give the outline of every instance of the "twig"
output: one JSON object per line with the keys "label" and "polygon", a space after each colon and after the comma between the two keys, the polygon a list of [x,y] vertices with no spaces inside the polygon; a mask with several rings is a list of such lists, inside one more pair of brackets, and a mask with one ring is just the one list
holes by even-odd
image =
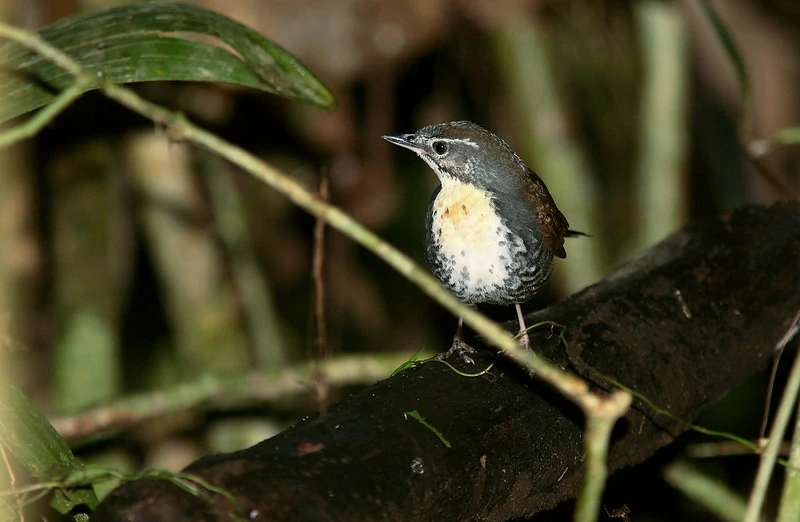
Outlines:
{"label": "twig", "polygon": [[[315,307],[316,329],[317,336],[316,341],[316,350],[315,359],[324,360],[326,356],[327,342],[325,307],[324,265],[325,255],[325,232],[326,228],[324,219],[317,219],[314,230],[314,253],[312,263],[312,270],[315,294],[314,299]],[[329,180],[327,173],[323,171],[320,178],[319,191],[320,198],[325,202],[329,202]]]}
{"label": "twig", "polygon": [[800,404],[796,405],[794,432],[791,443],[780,444],[782,446],[789,445],[788,465],[785,473],[779,511],[776,518],[776,522],[797,522],[800,518]]}
{"label": "twig", "polygon": [[800,320],[800,311],[798,311],[791,324],[795,324],[795,330],[789,329],[777,344],[773,362],[770,373],[765,400],[765,406],[761,426],[759,432],[759,439],[764,438],[769,418],[769,412],[772,400],[772,394],[781,357],[784,351],[786,345],[796,333],[797,325]]}
{"label": "twig", "polygon": [[586,425],[584,443],[585,452],[583,485],[577,503],[573,519],[577,522],[596,522],[599,513],[603,489],[608,472],[606,462],[612,429],[619,418],[625,414],[631,404],[632,396],[623,390],[617,389],[607,398],[602,398],[596,395],[581,404],[586,416]]}
{"label": "twig", "polygon": [[[324,219],[317,218],[314,229],[314,246],[312,264],[312,277],[314,284],[314,310],[316,338],[314,344],[316,349],[309,359],[312,361],[312,385],[315,397],[318,402],[319,412],[322,418],[326,417],[329,394],[329,384],[324,370],[320,365],[327,357],[327,339],[325,305],[325,286],[324,271],[325,249],[325,234],[326,228]],[[329,202],[329,178],[326,172],[322,170],[319,183],[319,196],[322,201]]]}
{"label": "twig", "polygon": [[[221,377],[208,376],[163,390],[129,396],[112,403],[75,415],[52,419],[52,424],[66,440],[87,438],[112,430],[128,428],[147,419],[204,405],[215,399],[229,403],[276,402],[286,397],[305,392],[303,381],[308,377],[309,367],[305,363],[271,372],[256,371],[243,376]],[[389,375],[393,369],[402,364],[410,357],[410,353],[362,356],[342,356],[326,361],[326,374],[330,382],[338,386],[361,384],[370,384]]]}
{"label": "twig", "polygon": [[[800,354],[798,354],[789,375],[784,392],[779,405],[766,447],[761,455],[759,465],[745,515],[744,522],[757,522],[760,513],[780,446],[790,418],[800,389]],[[783,349],[786,345],[798,332],[798,319],[800,315],[800,311],[794,317],[785,334],[776,345],[776,351]]]}
{"label": "twig", "polygon": [[32,503],[45,496],[51,491],[58,490],[73,489],[84,486],[93,486],[104,481],[115,480],[122,482],[127,482],[144,479],[156,479],[168,481],[185,491],[197,497],[208,498],[207,492],[214,493],[222,496],[231,503],[236,511],[241,512],[234,495],[227,490],[216,486],[204,479],[191,473],[170,471],[158,469],[146,469],[137,473],[130,474],[121,472],[116,469],[97,466],[89,466],[77,469],[64,478],[58,480],[39,482],[18,488],[12,488],[8,490],[0,490],[0,501],[3,497],[10,496],[28,495],[28,503]]}
{"label": "twig", "polygon": [[589,372],[599,380],[603,380],[616,387],[626,391],[634,397],[640,400],[656,413],[667,417],[683,426],[686,429],[714,437],[724,438],[736,443],[745,448],[749,449],[751,453],[759,453],[759,448],[758,444],[736,435],[722,431],[709,429],[692,423],[676,415],[669,410],[659,406],[652,401],[646,396],[627,386],[615,379],[581,363],[575,359],[574,363]]}
{"label": "twig", "polygon": [[678,460],[669,464],[664,470],[663,474],[666,481],[673,487],[713,514],[715,519],[732,522],[741,520],[746,507],[744,498],[727,487],[719,478],[710,476],[700,470],[694,465],[683,460]]}
{"label": "twig", "polygon": [[49,104],[40,110],[26,122],[1,133],[0,136],[0,147],[5,147],[34,136],[89,88],[89,84],[81,80],[77,80],[74,84],[67,89],[63,91]]}
{"label": "twig", "polygon": [[0,38],[5,38],[16,41],[25,46],[35,51],[54,62],[54,63],[74,76],[79,80],[88,81],[89,76],[78,62],[59,49],[51,45],[35,33],[31,32],[0,22]]}

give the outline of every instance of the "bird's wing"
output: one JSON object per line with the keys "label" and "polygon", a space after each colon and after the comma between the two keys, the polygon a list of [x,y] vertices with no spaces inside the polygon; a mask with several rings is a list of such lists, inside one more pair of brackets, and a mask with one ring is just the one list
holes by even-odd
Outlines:
{"label": "bird's wing", "polygon": [[528,201],[536,202],[533,206],[536,213],[544,241],[548,242],[556,257],[566,258],[566,252],[563,246],[565,237],[569,231],[569,224],[566,218],[559,210],[544,183],[538,175],[529,169],[529,175],[525,181],[523,189]]}

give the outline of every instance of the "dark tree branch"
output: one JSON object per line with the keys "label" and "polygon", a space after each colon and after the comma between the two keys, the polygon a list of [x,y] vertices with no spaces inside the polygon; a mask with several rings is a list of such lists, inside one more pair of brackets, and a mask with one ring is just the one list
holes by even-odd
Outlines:
{"label": "dark tree branch", "polygon": [[[256,520],[504,520],[541,511],[577,494],[581,479],[582,417],[578,408],[503,359],[484,376],[464,378],[441,364],[425,364],[387,379],[330,408],[326,420],[312,417],[245,451],[206,457],[186,469],[234,495],[242,518]],[[569,345],[566,349],[548,327],[531,337],[537,352],[590,380],[599,391],[610,389],[590,368],[615,378],[688,421],[767,364],[776,344],[800,306],[800,204],[786,201],[767,209],[750,206],[725,218],[704,220],[690,225],[597,284],[528,318],[528,324],[547,319],[563,325]],[[235,509],[220,495],[198,498],[165,481],[143,480],[126,484],[110,495],[95,512],[92,521],[230,520]],[[641,462],[685,430],[685,426],[637,402],[617,426],[608,462],[611,470]],[[495,356],[485,350],[477,355],[474,367],[451,361],[469,373],[487,366]],[[416,410],[453,446],[448,448],[431,430],[405,413]]]}

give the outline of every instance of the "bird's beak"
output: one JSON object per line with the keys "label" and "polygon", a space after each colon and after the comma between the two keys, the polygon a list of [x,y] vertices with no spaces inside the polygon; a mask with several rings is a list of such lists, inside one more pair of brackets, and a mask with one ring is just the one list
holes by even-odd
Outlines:
{"label": "bird's beak", "polygon": [[412,141],[416,135],[414,134],[401,134],[397,135],[385,135],[381,137],[391,143],[411,150],[415,152],[419,152],[423,150],[423,148]]}

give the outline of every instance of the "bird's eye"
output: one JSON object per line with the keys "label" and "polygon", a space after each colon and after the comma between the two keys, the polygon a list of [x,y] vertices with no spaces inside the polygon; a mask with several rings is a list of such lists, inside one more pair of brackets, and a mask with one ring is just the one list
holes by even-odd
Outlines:
{"label": "bird's eye", "polygon": [[433,150],[439,155],[442,155],[446,153],[448,149],[448,144],[442,141],[435,141],[432,145]]}

